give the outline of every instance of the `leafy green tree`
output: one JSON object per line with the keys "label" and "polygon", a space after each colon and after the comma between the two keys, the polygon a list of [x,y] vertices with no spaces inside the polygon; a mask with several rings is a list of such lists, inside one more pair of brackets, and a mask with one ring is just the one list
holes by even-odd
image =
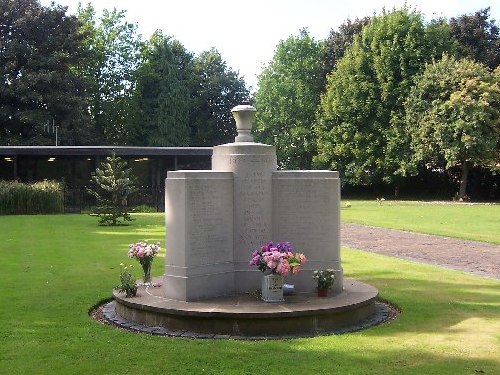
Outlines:
{"label": "leafy green tree", "polygon": [[237,72],[228,67],[217,50],[212,49],[195,56],[193,63],[193,76],[190,85],[190,90],[192,101],[192,108],[190,116],[191,132],[190,146],[212,146],[234,141],[234,137],[236,132],[231,113],[233,107],[249,99],[249,93],[244,81]]}
{"label": "leafy green tree", "polygon": [[429,168],[439,168],[448,169],[457,166],[461,167],[461,181],[458,195],[463,198],[466,194],[469,171],[472,166],[491,166],[498,162],[500,151],[500,80],[498,76],[489,72],[483,65],[466,59],[458,60],[452,57],[445,56],[439,61],[428,65],[422,75],[417,78],[416,84],[411,90],[406,106],[407,111],[406,118],[412,139],[413,161],[424,163]]}
{"label": "leafy green tree", "polygon": [[259,77],[259,89],[254,100],[258,110],[256,120],[256,134],[258,140],[276,146],[278,159],[280,167],[291,169],[302,168],[310,168],[315,150],[315,140],[312,128],[314,122],[316,109],[320,101],[320,97],[323,86],[323,69],[322,65],[323,49],[321,44],[313,39],[306,30],[301,30],[298,36],[291,36],[287,39],[279,43],[272,61]]}
{"label": "leafy green tree", "polygon": [[500,31],[494,20],[490,19],[490,8],[484,8],[470,15],[462,15],[456,18],[451,18],[449,23],[451,27],[452,35],[459,41],[459,50],[460,56],[470,58],[487,66],[491,69],[494,69],[500,65]]}
{"label": "leafy green tree", "polygon": [[136,73],[137,84],[136,85],[135,98],[140,115],[136,119],[134,127],[129,131],[130,143],[139,145],[158,146],[187,146],[190,142],[190,114],[192,104],[191,99],[191,83],[193,79],[193,58],[178,41],[170,39],[158,32],[153,35],[145,51],[144,61]]}
{"label": "leafy green tree", "polygon": [[94,140],[98,143],[117,144],[125,143],[127,139],[127,127],[129,119],[133,118],[135,109],[133,105],[134,79],[134,73],[140,63],[142,42],[140,37],[137,33],[137,26],[124,20],[125,12],[115,10],[109,11],[105,9],[98,19],[92,4],[78,9],[78,17],[83,23],[81,30],[86,36],[83,44],[90,53],[90,57],[79,65],[78,73],[87,83],[87,92],[90,99],[89,112],[100,139]]}
{"label": "leafy green tree", "polygon": [[84,82],[74,74],[74,68],[86,56],[85,51],[81,46],[84,35],[80,30],[80,23],[76,17],[66,15],[66,8],[58,6],[44,7],[36,0],[1,0],[0,5],[0,73],[1,77],[0,94],[0,144],[53,144],[53,135],[49,137],[44,130],[44,124],[58,125],[59,137],[63,144],[79,144],[90,138],[89,120],[85,115],[86,102]]}
{"label": "leafy green tree", "polygon": [[157,32],[150,41],[144,51],[144,61],[137,72],[136,103],[140,113],[132,128],[130,138],[132,143],[137,144],[164,146],[211,146],[232,141],[235,134],[234,124],[230,110],[250,97],[242,78],[235,72],[227,67],[220,54],[214,49],[202,53],[196,56],[186,50],[181,43]]}
{"label": "leafy green tree", "polygon": [[318,154],[315,160],[319,165],[342,171],[344,182],[352,184],[365,184],[394,183],[396,194],[399,181],[408,171],[407,161],[410,156],[409,139],[404,122],[404,102],[414,82],[414,77],[422,71],[426,61],[441,57],[442,53],[452,49],[453,43],[449,29],[444,23],[435,23],[425,26],[421,14],[404,8],[376,15],[355,39],[353,44],[338,62],[336,68],[329,76],[326,90],[322,98],[316,129],[318,144]]}
{"label": "leafy green tree", "polygon": [[363,27],[369,23],[371,17],[365,17],[360,19],[356,18],[353,22],[349,18],[341,25],[337,31],[332,29],[328,37],[325,42],[325,60],[324,62],[326,74],[330,73],[335,67],[338,60],[343,57],[347,48],[352,45],[355,35],[360,34]]}
{"label": "leafy green tree", "polygon": [[97,216],[100,225],[116,225],[122,223],[121,217],[125,221],[132,221],[127,205],[127,199],[129,195],[137,190],[135,183],[135,177],[133,177],[131,169],[127,167],[127,164],[120,158],[114,155],[109,157],[96,169],[94,174],[91,179],[91,187],[87,190],[92,196],[96,198],[97,204],[92,213]]}

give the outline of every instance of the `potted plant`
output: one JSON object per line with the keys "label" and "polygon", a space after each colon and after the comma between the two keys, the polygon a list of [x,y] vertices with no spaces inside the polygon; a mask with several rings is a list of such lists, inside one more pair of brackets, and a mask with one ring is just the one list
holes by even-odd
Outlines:
{"label": "potted plant", "polygon": [[132,273],[131,274],[132,265],[126,266],[121,262],[120,280],[120,284],[114,287],[116,289],[120,292],[126,293],[126,297],[134,297],[137,293],[137,289],[136,280]]}
{"label": "potted plant", "polygon": [[141,265],[143,272],[143,279],[144,285],[149,285],[151,282],[151,266],[155,256],[157,255],[160,249],[160,242],[153,243],[149,243],[148,240],[138,242],[129,245],[128,258],[135,258]]}
{"label": "potted plant", "polygon": [[335,275],[334,270],[330,269],[324,270],[317,270],[313,272],[313,277],[317,282],[317,292],[319,297],[326,297],[328,293],[328,289],[330,289],[334,283]]}
{"label": "potted plant", "polygon": [[306,257],[301,253],[293,254],[290,242],[280,242],[275,245],[272,241],[252,253],[252,258],[249,265],[255,266],[265,274],[262,283],[262,299],[267,302],[278,302],[283,301],[283,279],[291,273],[296,275],[300,270],[300,266],[306,262]]}

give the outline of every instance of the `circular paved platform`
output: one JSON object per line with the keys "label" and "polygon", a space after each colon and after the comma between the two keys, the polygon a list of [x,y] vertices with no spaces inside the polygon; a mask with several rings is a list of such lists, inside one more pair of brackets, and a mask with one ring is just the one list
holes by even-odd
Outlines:
{"label": "circular paved platform", "polygon": [[251,339],[295,337],[348,332],[365,328],[379,323],[388,319],[389,311],[387,306],[377,302],[378,290],[372,286],[353,280],[345,280],[344,290],[341,294],[324,298],[317,297],[315,293],[299,293],[285,297],[285,303],[264,303],[256,295],[246,294],[209,299],[195,302],[176,301],[163,297],[161,287],[140,287],[136,297],[126,298],[123,293],[113,292],[114,301],[105,306],[103,312],[106,319],[125,328],[160,335],[206,338],[244,338]]}

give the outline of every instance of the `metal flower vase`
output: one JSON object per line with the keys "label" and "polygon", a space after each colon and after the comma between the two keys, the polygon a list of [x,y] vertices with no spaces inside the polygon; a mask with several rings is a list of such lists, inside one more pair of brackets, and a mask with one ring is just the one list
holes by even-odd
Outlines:
{"label": "metal flower vase", "polygon": [[284,302],[283,293],[283,289],[284,279],[282,276],[274,274],[271,274],[263,276],[262,281],[262,293],[261,291],[262,299],[266,302]]}

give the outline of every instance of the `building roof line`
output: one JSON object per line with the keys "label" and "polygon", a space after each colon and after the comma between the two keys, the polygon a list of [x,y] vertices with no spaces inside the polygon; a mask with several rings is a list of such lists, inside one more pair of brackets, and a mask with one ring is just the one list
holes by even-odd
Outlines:
{"label": "building roof line", "polygon": [[118,156],[208,156],[212,156],[212,147],[146,147],[124,146],[0,146],[0,155],[5,156],[34,155],[47,156],[47,155],[56,156],[106,156],[114,154]]}

